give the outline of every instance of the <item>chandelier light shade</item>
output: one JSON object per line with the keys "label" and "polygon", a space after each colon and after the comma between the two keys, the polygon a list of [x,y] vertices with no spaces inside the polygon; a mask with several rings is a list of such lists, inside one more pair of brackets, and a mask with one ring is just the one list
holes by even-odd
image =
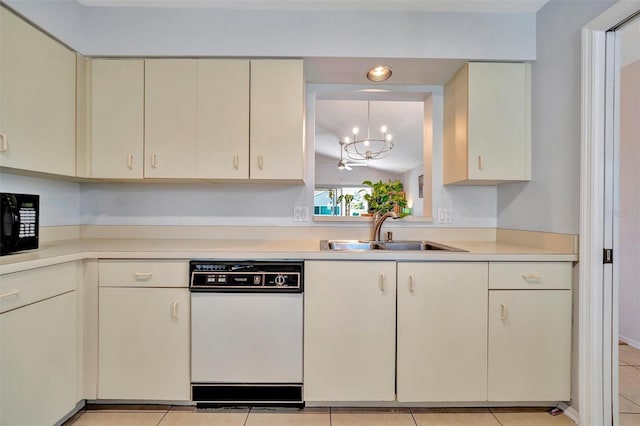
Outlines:
{"label": "chandelier light shade", "polygon": [[359,129],[356,127],[353,128],[353,139],[345,137],[340,143],[349,159],[360,161],[366,161],[380,159],[386,157],[394,146],[391,134],[387,133],[387,127],[383,125],[380,130],[382,136],[378,137],[371,137],[370,128],[370,103],[368,100],[367,105],[367,132],[366,137],[359,136]]}

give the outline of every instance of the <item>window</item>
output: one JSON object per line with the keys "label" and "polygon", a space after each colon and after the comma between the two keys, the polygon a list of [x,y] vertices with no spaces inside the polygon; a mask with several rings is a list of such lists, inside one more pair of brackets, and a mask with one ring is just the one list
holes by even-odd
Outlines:
{"label": "window", "polygon": [[367,213],[368,209],[367,201],[365,201],[364,194],[370,194],[370,188],[362,186],[351,186],[347,187],[319,187],[314,190],[314,215],[319,216],[353,216],[357,217]]}

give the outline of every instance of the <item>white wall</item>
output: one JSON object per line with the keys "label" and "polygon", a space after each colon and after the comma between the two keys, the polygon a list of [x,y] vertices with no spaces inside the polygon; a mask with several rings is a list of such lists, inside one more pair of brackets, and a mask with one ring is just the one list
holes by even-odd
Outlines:
{"label": "white wall", "polygon": [[[81,6],[75,0],[5,0],[8,5],[25,14],[82,53],[88,55],[170,55],[251,56],[449,58],[506,60],[529,60],[535,58],[535,14],[489,14],[380,11],[230,10],[207,8],[130,8]],[[371,32],[381,28],[385,29],[384,36],[371,41]]]}
{"label": "white wall", "polygon": [[572,1],[552,0],[537,13],[537,59],[532,65],[532,181],[527,183],[502,184],[498,190],[498,226],[502,228],[577,234],[579,230],[580,144],[581,78],[581,27],[614,3],[610,0],[586,1]]}
{"label": "white wall", "polygon": [[[229,11],[208,9],[101,8],[80,6],[73,0],[7,0],[8,4],[84,54],[95,55],[125,55],[298,56],[446,58],[465,58],[479,60],[535,60],[535,14],[491,14],[299,11]],[[84,183],[80,185],[80,223],[87,224],[245,224],[291,225],[293,206],[312,206],[314,174],[313,145],[313,122],[307,119],[307,186],[222,185],[110,184]],[[496,216],[497,192],[495,187],[442,187],[442,131],[441,126],[434,126],[433,206],[454,209],[454,226],[496,227]],[[370,28],[387,28],[386,36],[375,44],[369,38]],[[434,97],[436,119],[442,121],[442,94]],[[307,109],[312,115],[314,99],[307,99]],[[332,22],[329,31],[326,22]]]}
{"label": "white wall", "polygon": [[619,202],[616,214],[619,223],[617,254],[619,277],[619,338],[640,349],[640,261],[640,190],[640,123],[638,119],[640,115],[640,18],[621,30],[622,58],[620,97],[620,137],[619,160]]}
{"label": "white wall", "polygon": [[72,182],[36,178],[2,173],[0,176],[0,192],[35,194],[40,195],[40,226],[49,226],[80,225],[80,184]]}

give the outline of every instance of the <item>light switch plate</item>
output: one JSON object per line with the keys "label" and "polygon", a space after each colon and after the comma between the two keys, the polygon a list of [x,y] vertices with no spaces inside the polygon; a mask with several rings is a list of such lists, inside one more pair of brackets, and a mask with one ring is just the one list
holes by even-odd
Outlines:
{"label": "light switch plate", "polygon": [[438,214],[437,218],[439,224],[452,224],[453,222],[453,211],[452,209],[442,208],[438,208]]}
{"label": "light switch plate", "polygon": [[294,207],[293,212],[293,221],[296,222],[306,222],[309,220],[308,213],[308,209],[307,207],[303,207],[297,206],[299,207]]}

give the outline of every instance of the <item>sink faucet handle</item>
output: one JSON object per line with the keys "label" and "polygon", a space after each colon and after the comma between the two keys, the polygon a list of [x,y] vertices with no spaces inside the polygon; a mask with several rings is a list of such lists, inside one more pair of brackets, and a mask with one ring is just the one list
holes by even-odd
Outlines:
{"label": "sink faucet handle", "polygon": [[387,233],[386,231],[386,241],[393,241],[393,233],[392,231],[388,231]]}

